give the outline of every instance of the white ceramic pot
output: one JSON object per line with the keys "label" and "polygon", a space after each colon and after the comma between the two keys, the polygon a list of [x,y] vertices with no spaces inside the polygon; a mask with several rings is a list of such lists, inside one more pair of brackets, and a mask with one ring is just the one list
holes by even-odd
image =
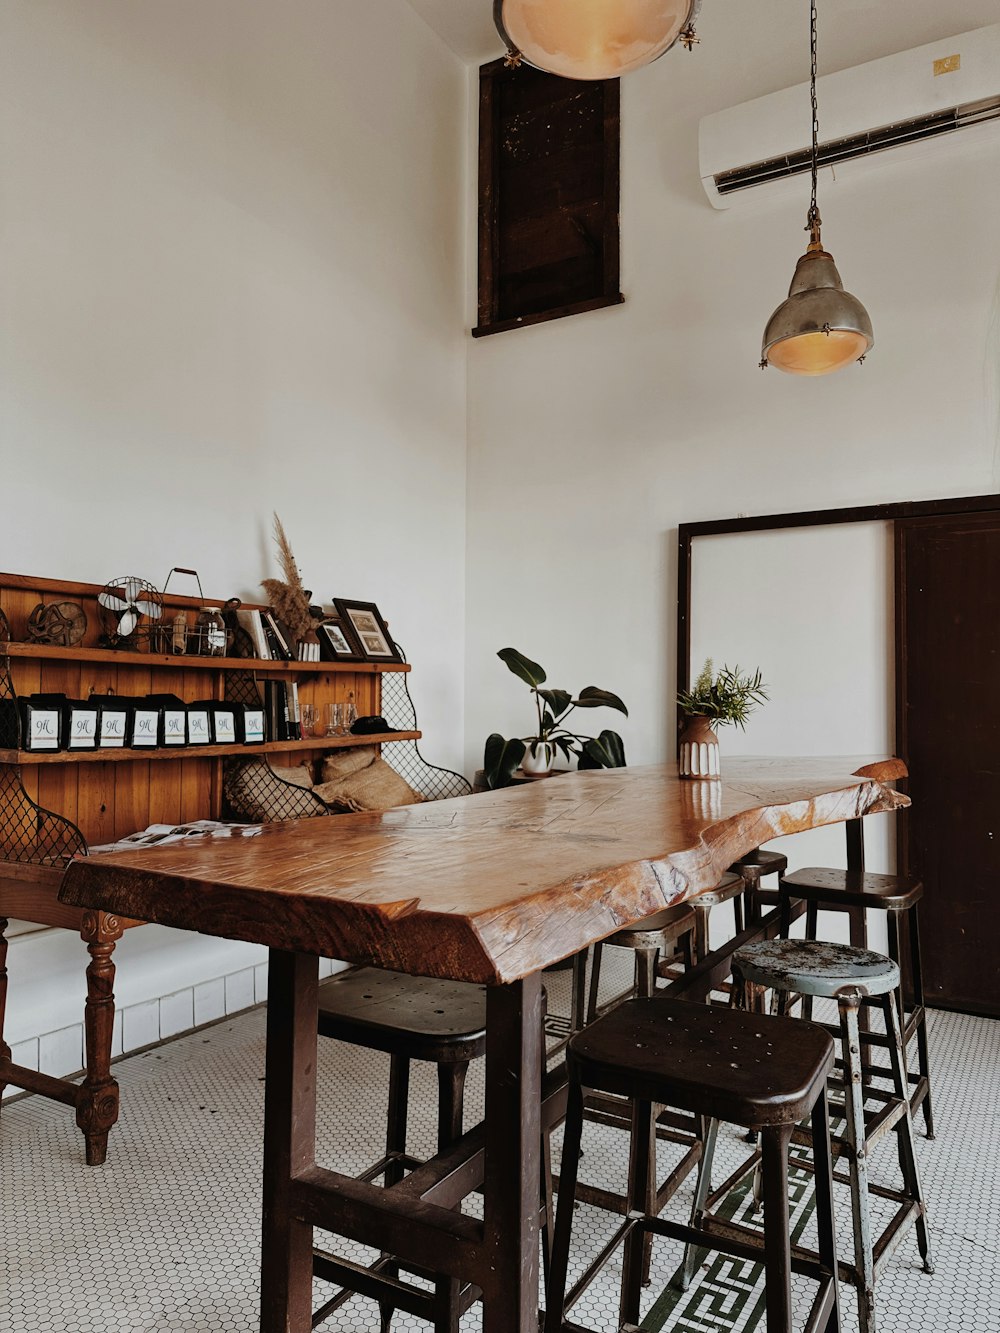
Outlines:
{"label": "white ceramic pot", "polygon": [[687,720],[681,733],[679,744],[678,772],[680,777],[696,779],[718,779],[721,774],[720,755],[718,738],[707,718],[696,716]]}
{"label": "white ceramic pot", "polygon": [[524,756],[521,762],[521,767],[523,772],[532,776],[538,776],[546,774],[552,770],[556,755],[556,747],[553,743],[535,740],[527,742]]}

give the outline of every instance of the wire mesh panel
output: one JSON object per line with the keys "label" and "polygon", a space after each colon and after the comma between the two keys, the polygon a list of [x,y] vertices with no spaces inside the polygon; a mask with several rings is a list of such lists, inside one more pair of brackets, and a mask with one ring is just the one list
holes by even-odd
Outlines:
{"label": "wire mesh panel", "polygon": [[56,866],[66,865],[76,854],[87,854],[87,843],[79,829],[67,819],[36,804],[27,794],[21,781],[19,767],[3,764],[0,768],[0,859],[11,862]]}
{"label": "wire mesh panel", "polygon": [[[429,801],[471,794],[471,785],[460,773],[427,763],[415,741],[400,741],[384,746],[383,758],[411,787]],[[384,672],[381,677],[381,713],[392,731],[418,731],[416,711],[408,687],[408,674],[401,672]],[[405,653],[399,644],[395,645],[405,662]]]}
{"label": "wire mesh panel", "polygon": [[284,781],[270,767],[266,759],[262,756],[249,759],[226,760],[223,767],[223,790],[227,816],[256,823],[327,815],[331,813],[325,803],[309,789]]}

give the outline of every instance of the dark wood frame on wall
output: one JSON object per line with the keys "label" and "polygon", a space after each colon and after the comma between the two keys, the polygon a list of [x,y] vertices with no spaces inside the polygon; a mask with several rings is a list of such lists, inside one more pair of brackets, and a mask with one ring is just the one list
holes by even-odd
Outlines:
{"label": "dark wood frame on wall", "polygon": [[[583,82],[559,79],[526,66],[510,69],[502,58],[480,68],[479,155],[478,325],[471,332],[478,337],[621,303],[619,219],[620,179],[620,92],[618,80]],[[539,116],[537,128],[530,122],[535,96],[527,95],[522,132],[538,135],[537,148],[551,166],[546,183],[547,198],[540,198],[531,223],[550,244],[569,226],[600,259],[583,295],[577,283],[567,282],[561,292],[557,276],[544,310],[530,298],[520,302],[504,289],[504,279],[512,273],[509,262],[517,229],[505,215],[503,192],[504,169],[501,155],[506,136],[504,116],[510,112],[506,100],[517,87],[521,79],[528,94],[536,93],[542,81],[549,81],[556,94],[563,86],[567,96],[540,105],[560,106],[564,114],[572,101],[601,118],[600,171],[594,172],[593,138],[577,143],[570,132],[553,153],[543,138],[552,125]],[[518,219],[523,234],[524,218]]]}
{"label": "dark wood frame on wall", "polygon": [[[1000,509],[1000,493],[977,496],[885,504],[683,524],[678,528],[677,689],[689,689],[691,677],[691,604],[693,549],[694,539],[700,537],[867,522],[887,522],[892,526],[894,589],[905,588],[905,536],[921,520],[979,514],[996,514]],[[902,597],[895,596],[893,638],[896,687],[893,749],[904,761],[908,761],[907,696],[909,645]],[[895,822],[897,865],[900,873],[911,873],[909,826],[905,811]],[[857,829],[848,823],[848,864],[855,868],[863,868],[862,842]],[[995,1009],[981,1010],[938,997],[934,1001],[935,1006],[996,1017]],[[926,645],[917,644],[912,651],[926,651]]]}

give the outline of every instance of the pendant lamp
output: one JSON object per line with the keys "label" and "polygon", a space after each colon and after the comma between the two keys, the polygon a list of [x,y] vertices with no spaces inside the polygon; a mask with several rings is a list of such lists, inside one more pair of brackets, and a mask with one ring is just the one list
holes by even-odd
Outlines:
{"label": "pendant lamp", "polygon": [[824,249],[821,238],[821,219],[817,202],[818,155],[817,52],[817,9],[814,1],[810,12],[812,136],[811,153],[811,197],[806,226],[811,238],[804,255],[798,260],[787,298],[772,315],[763,334],[761,368],[772,365],[787,373],[816,376],[830,373],[854,361],[862,361],[875,342],[870,317],[861,302],[845,290],[831,254]]}
{"label": "pendant lamp", "polygon": [[508,49],[507,65],[517,65],[523,61],[541,70],[574,80],[599,80],[619,77],[656,60],[679,40],[690,50],[699,40],[693,26],[702,0],[494,0],[494,22]]}

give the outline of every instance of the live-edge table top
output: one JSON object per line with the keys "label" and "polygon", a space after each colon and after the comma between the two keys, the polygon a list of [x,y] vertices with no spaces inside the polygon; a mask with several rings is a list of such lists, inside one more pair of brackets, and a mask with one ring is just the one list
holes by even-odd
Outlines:
{"label": "live-edge table top", "polygon": [[59,895],[67,903],[214,935],[415,973],[493,984],[518,980],[655,911],[714,887],[725,870],[743,854],[775,837],[904,806],[909,800],[886,785],[907,774],[900,760],[735,758],[726,760],[723,781],[680,780],[673,765],[568,773],[555,780],[369,814],[291,821],[265,826],[257,837],[193,838],[181,844],[77,859],[67,870]]}

